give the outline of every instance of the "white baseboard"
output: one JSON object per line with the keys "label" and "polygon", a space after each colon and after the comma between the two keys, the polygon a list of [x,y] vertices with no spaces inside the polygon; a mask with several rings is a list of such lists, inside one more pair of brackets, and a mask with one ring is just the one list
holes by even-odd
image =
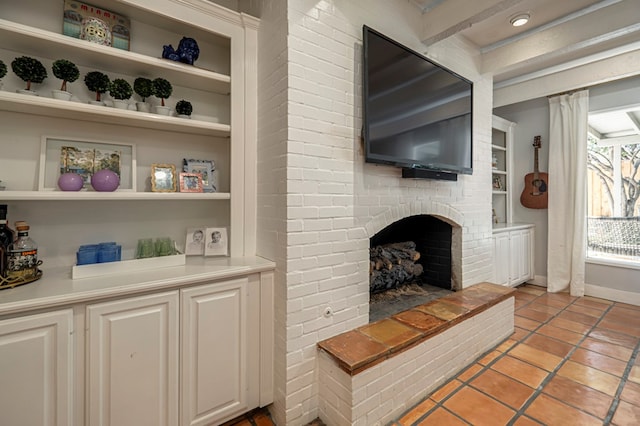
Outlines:
{"label": "white baseboard", "polygon": [[585,295],[600,298],[617,302],[625,303],[640,306],[640,293],[631,292],[588,284],[585,284]]}

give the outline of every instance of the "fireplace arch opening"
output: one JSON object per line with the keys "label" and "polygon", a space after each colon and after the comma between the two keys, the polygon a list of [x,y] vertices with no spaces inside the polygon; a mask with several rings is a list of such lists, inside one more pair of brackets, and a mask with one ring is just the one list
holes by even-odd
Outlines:
{"label": "fireplace arch opening", "polygon": [[456,247],[460,247],[460,227],[438,217],[429,215],[416,215],[403,218],[385,227],[370,238],[370,322],[387,317],[451,293],[458,288],[455,270],[455,266],[460,264]]}

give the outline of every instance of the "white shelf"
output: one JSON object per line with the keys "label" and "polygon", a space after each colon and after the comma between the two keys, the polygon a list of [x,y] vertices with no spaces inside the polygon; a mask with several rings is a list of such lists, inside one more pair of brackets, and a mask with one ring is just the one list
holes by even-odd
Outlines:
{"label": "white shelf", "polygon": [[507,172],[503,170],[500,170],[492,169],[492,174],[501,175],[507,175]]}
{"label": "white shelf", "polygon": [[496,190],[492,191],[492,194],[495,195],[507,195],[507,191],[494,191]]}
{"label": "white shelf", "polygon": [[25,95],[6,91],[0,91],[0,110],[62,118],[112,124],[201,135],[229,137],[231,129],[229,125],[200,120],[188,119],[114,108],[105,106],[100,106],[70,101],[66,101],[40,96]]}
{"label": "white shelf", "polygon": [[132,76],[149,74],[149,68],[161,69],[163,76],[174,84],[203,91],[225,94],[230,94],[230,77],[197,67],[159,58],[155,58],[124,50],[96,44],[40,29],[5,20],[0,18],[0,40],[3,40],[3,47],[18,52],[23,55],[30,55],[48,58],[64,58],[76,63],[89,63],[100,70],[127,74]]}
{"label": "white shelf", "polygon": [[76,192],[54,191],[6,191],[0,191],[0,200],[7,201],[103,201],[126,200],[140,201],[167,200],[227,200],[231,198],[230,193],[210,193],[150,192],[117,191],[111,192],[82,191]]}
{"label": "white shelf", "polygon": [[507,151],[507,148],[499,145],[492,145],[492,150],[501,151]]}

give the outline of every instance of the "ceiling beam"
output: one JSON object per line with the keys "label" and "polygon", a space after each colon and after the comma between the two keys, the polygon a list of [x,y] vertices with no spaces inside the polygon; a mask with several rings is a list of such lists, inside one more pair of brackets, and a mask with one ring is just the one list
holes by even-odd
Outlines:
{"label": "ceiling beam", "polygon": [[632,127],[635,132],[635,133],[640,134],[640,123],[639,121],[632,112],[626,112],[626,115],[629,120]]}
{"label": "ceiling beam", "polygon": [[631,38],[640,39],[640,10],[637,0],[624,0],[571,20],[560,25],[548,27],[541,31],[533,33],[526,37],[484,53],[483,57],[483,72],[495,74],[516,69],[520,66],[526,66],[533,61],[539,61],[555,57],[559,58],[580,51],[591,52],[596,51],[599,45],[606,45],[616,39]]}
{"label": "ceiling beam", "polygon": [[421,37],[422,42],[427,46],[452,36],[459,32],[493,16],[494,14],[518,4],[524,0],[449,0],[436,4],[434,8],[431,1],[419,1],[424,7],[431,6],[430,10],[423,14],[423,27]]}

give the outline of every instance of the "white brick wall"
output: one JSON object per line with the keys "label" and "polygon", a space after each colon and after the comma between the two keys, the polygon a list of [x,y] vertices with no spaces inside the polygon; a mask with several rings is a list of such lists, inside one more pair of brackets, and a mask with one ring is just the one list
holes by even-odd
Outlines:
{"label": "white brick wall", "polygon": [[338,367],[334,359],[321,351],[319,355],[320,386],[319,391],[320,400],[319,404],[320,416],[327,424],[334,426],[360,425],[365,426],[385,425],[413,406],[442,384],[450,377],[510,335],[514,327],[514,298],[510,298],[465,321],[464,321],[412,348],[401,353],[354,376],[349,375]]}
{"label": "white brick wall", "polygon": [[[423,23],[415,6],[405,0],[271,0],[262,3],[259,53],[258,254],[276,261],[276,330],[275,401],[272,412],[278,425],[304,425],[318,416],[318,399],[316,363],[315,343],[368,322],[368,238],[397,219],[415,214],[434,214],[460,226],[454,231],[455,251],[461,255],[454,262],[454,274],[462,288],[491,278],[491,198],[490,153],[492,80],[477,73],[477,61],[463,42],[456,41],[427,48],[418,41]],[[364,163],[360,139],[361,119],[361,35],[364,23],[410,47],[429,56],[474,82],[474,175],[460,176],[458,183],[401,179],[400,169]],[[322,313],[330,305],[334,315],[325,319]]]}

